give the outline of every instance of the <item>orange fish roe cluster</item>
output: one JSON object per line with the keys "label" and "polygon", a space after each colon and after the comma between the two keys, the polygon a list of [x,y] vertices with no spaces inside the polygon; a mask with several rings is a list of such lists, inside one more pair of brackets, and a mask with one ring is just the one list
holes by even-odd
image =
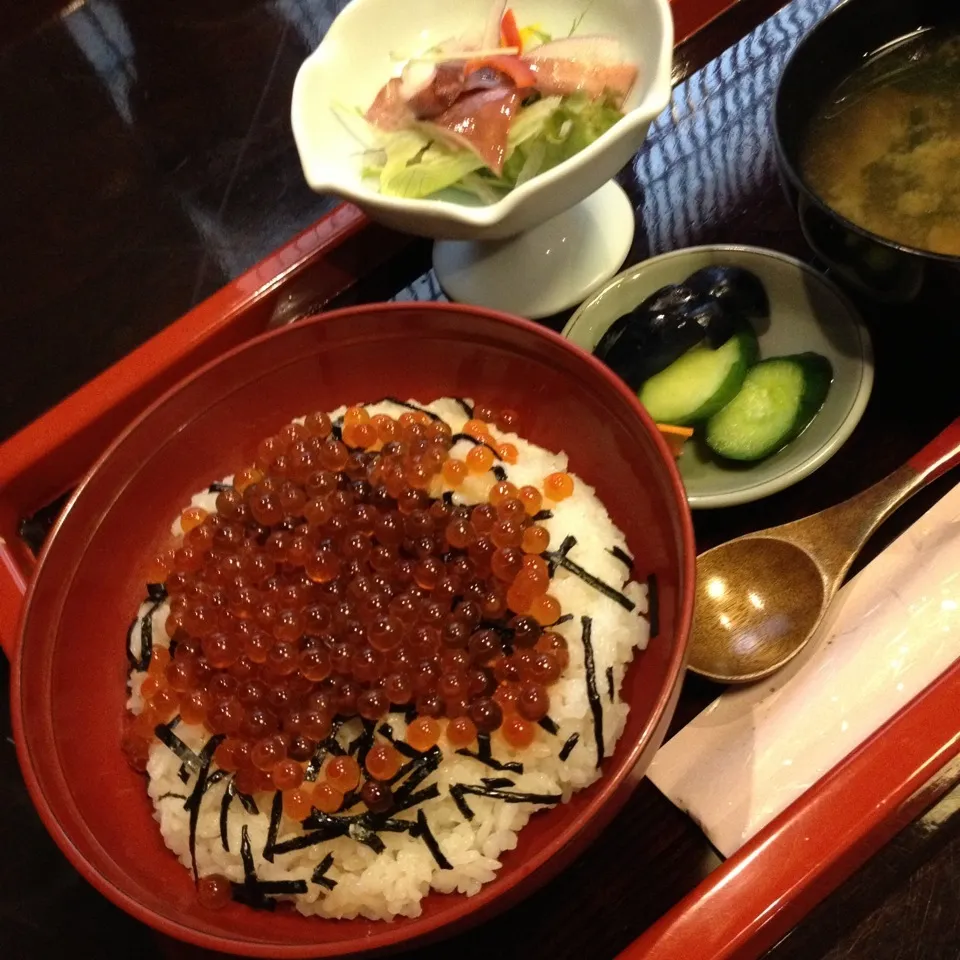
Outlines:
{"label": "orange fish roe cluster", "polygon": [[[359,797],[374,813],[391,809],[391,782],[405,761],[393,742],[375,741],[360,764],[353,756],[330,756],[316,781],[305,779],[308,765],[339,722],[355,717],[375,722],[395,708],[411,712],[404,739],[420,753],[441,743],[458,750],[495,731],[516,749],[530,744],[550,704],[550,690],[569,660],[564,639],[548,628],[562,616],[559,602],[549,593],[548,532],[534,520],[545,497],[558,500],[562,485],[548,477],[543,490],[495,481],[486,501],[467,508],[427,494],[438,484],[453,487],[493,466],[494,454],[478,443],[463,461],[451,459],[452,431],[446,423],[416,409],[394,418],[355,406],[336,424],[320,412],[261,441],[254,462],[238,471],[233,485],[217,493],[215,513],[191,506],[181,514],[182,537],[171,550],[153,560],[149,572],[166,588],[170,610],[165,625],[171,649],[155,644],[141,692],[146,708],[128,723],[122,746],[133,767],[144,770],[156,727],[176,716],[223,738],[214,751],[214,764],[233,775],[239,793],[281,790],[286,816],[302,821],[312,808],[331,814],[341,809],[347,796]],[[491,421],[501,430],[516,430],[516,413],[479,408],[462,432],[486,442]],[[211,885],[211,902],[222,894]]]}

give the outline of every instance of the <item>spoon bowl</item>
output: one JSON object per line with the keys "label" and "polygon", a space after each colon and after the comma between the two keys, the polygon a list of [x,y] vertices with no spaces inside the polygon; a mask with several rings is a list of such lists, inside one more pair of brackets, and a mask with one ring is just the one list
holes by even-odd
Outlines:
{"label": "spoon bowl", "polygon": [[718,682],[733,683],[756,681],[776,671],[799,653],[814,634],[856,556],[877,527],[910,496],[960,462],[960,418],[892,474],[847,501],[800,520],[741,537],[707,551],[698,557],[694,616],[688,669]]}
{"label": "spoon bowl", "polygon": [[824,614],[828,601],[823,575],[816,561],[802,548],[788,541],[766,536],[751,535],[716,547],[697,558],[698,573],[690,670],[722,682],[757,680],[786,663],[800,651]]}

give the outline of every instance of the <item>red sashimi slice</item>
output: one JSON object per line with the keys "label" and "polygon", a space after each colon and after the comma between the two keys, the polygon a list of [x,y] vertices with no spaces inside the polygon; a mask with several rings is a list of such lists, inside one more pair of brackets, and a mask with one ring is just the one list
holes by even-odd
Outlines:
{"label": "red sashimi slice", "polygon": [[555,58],[539,58],[530,61],[530,65],[537,78],[536,87],[543,96],[557,95],[564,96],[582,92],[592,99],[596,99],[609,92],[619,106],[626,99],[636,80],[637,68],[631,63],[618,63],[614,64]]}
{"label": "red sashimi slice", "polygon": [[463,91],[465,82],[465,71],[463,61],[438,64],[431,81],[407,100],[409,107],[418,119],[431,119],[441,114],[452,106]]}
{"label": "red sashimi slice", "polygon": [[387,131],[395,131],[409,126],[413,120],[413,115],[401,92],[402,82],[400,78],[393,78],[384,85],[378,93],[365,115],[366,120],[375,127]]}
{"label": "red sashimi slice", "polygon": [[496,174],[501,174],[505,162],[509,129],[521,101],[520,96],[513,87],[502,87],[497,89],[481,90],[463,96],[445,112],[423,125],[444,139],[471,150]]}

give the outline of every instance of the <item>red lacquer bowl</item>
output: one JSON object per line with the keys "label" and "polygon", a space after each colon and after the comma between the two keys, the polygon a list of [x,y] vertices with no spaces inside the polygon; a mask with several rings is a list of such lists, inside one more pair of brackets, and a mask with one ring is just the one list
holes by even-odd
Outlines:
{"label": "red lacquer bowl", "polygon": [[[603,365],[558,336],[522,320],[470,308],[440,304],[367,306],[331,313],[261,337],[201,370],[158,401],[121,436],[93,468],[61,517],[40,559],[27,599],[13,665],[13,723],[21,765],[34,802],[56,842],[85,877],[116,904],[160,931],[204,947],[259,957],[341,956],[459,930],[531,893],[583,849],[623,805],[662,740],[679,691],[692,612],[694,551],[691,522],[681,483],[666,446],[637,401]],[[386,922],[309,920],[292,913],[265,914],[235,904],[215,913],[199,908],[189,874],[163,846],[141,778],[128,769],[119,748],[127,666],[124,649],[127,626],[142,594],[144,562],[163,544],[171,519],[193,492],[248,461],[256,441],[298,414],[387,395],[428,400],[443,395],[463,396],[520,411],[522,433],[547,448],[568,451],[572,469],[596,486],[636,557],[637,575],[655,573],[659,587],[659,634],[627,673],[623,692],[632,707],[627,727],[601,781],[565,805],[534,815],[495,880],[473,897],[434,894],[425,899],[420,918]]]}

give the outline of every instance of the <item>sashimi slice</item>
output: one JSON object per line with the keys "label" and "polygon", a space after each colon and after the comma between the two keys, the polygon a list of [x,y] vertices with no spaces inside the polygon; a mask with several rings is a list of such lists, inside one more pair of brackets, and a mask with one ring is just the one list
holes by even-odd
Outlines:
{"label": "sashimi slice", "polygon": [[549,58],[554,59],[587,60],[596,63],[621,63],[627,60],[620,43],[615,37],[604,35],[586,35],[582,36],[563,38],[546,42],[537,47],[525,51],[525,56],[531,59]]}
{"label": "sashimi slice", "polygon": [[622,106],[637,78],[637,68],[629,63],[604,64],[579,60],[540,58],[529,63],[537,79],[536,84],[537,90],[544,96],[556,95],[565,96],[580,92],[595,100],[606,94],[610,95],[618,106]]}
{"label": "sashimi slice", "polygon": [[365,119],[374,126],[384,131],[395,131],[408,126],[413,122],[414,116],[402,94],[402,80],[396,76],[386,83],[380,90],[365,115]]}
{"label": "sashimi slice", "polygon": [[476,91],[502,88],[510,86],[505,83],[503,75],[491,67],[484,66],[470,72],[466,76],[462,94],[470,93]]}
{"label": "sashimi slice", "polygon": [[582,91],[593,100],[608,92],[621,106],[636,81],[637,67],[625,59],[621,45],[614,36],[592,35],[550,41],[528,52],[522,59],[528,62],[538,78],[537,88],[544,95],[569,95]]}
{"label": "sashimi slice", "polygon": [[464,89],[465,73],[463,61],[437,64],[434,71],[432,81],[414,94],[407,102],[416,119],[431,119],[441,114],[452,106]]}
{"label": "sashimi slice", "polygon": [[496,89],[479,91],[463,96],[446,111],[429,122],[424,122],[423,127],[457,146],[466,147],[479,157],[485,165],[497,174],[501,174],[506,157],[508,137],[511,123],[521,103],[521,98],[514,88],[502,87]]}
{"label": "sashimi slice", "polygon": [[497,55],[468,61],[464,70],[468,76],[474,72],[487,68],[491,68],[507,77],[519,89],[529,89],[536,86],[536,77],[529,63],[516,56]]}

